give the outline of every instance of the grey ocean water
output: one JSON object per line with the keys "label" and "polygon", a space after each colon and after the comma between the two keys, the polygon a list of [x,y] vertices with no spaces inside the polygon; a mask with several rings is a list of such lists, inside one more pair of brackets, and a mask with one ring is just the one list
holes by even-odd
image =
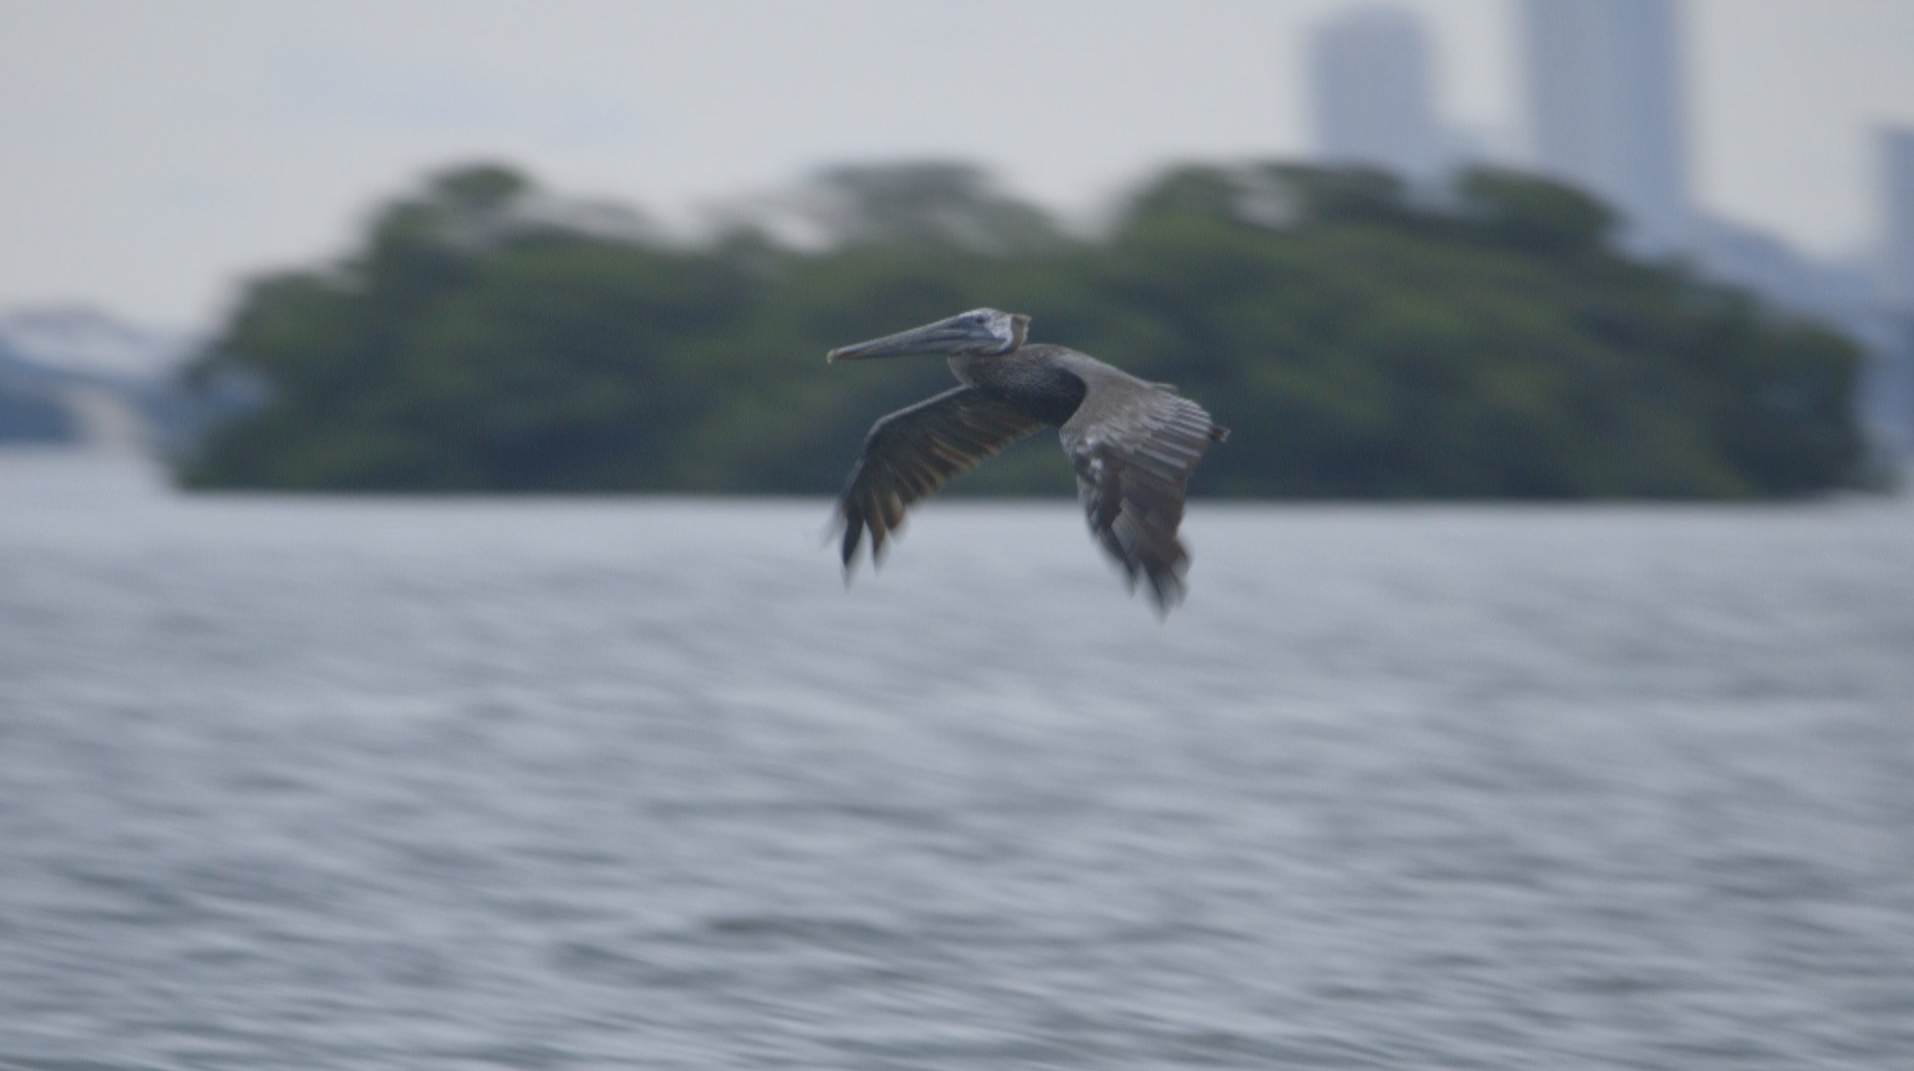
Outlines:
{"label": "grey ocean water", "polygon": [[931,506],[881,572],[845,590],[821,538],[824,502],[393,500],[167,496],[134,471],[43,457],[0,464],[0,1068],[1599,1068],[1885,1068],[1914,1066],[1914,512],[1904,500],[1770,508],[1345,508],[1198,504],[1186,526],[1196,557],[1190,602],[1165,625],[1120,591],[1069,504]]}

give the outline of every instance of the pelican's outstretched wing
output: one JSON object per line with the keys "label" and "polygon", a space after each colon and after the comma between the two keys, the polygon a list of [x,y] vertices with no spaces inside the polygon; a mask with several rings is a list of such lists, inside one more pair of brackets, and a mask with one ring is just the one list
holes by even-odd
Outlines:
{"label": "pelican's outstretched wing", "polygon": [[1104,549],[1123,567],[1132,589],[1140,575],[1148,579],[1159,614],[1182,599],[1188,556],[1176,535],[1184,510],[1186,483],[1208,445],[1226,438],[1229,430],[1216,426],[1205,409],[1160,384],[1149,383],[1110,369],[1108,374],[1087,376],[1088,391],[1080,407],[1059,431],[1063,447],[1074,463],[1090,528]]}
{"label": "pelican's outstretched wing", "polygon": [[908,505],[935,492],[943,483],[1038,429],[1039,420],[974,387],[959,387],[884,417],[873,425],[838,503],[838,519],[843,527],[842,558],[848,577],[865,529],[870,530],[872,562],[879,561],[888,535],[901,525]]}

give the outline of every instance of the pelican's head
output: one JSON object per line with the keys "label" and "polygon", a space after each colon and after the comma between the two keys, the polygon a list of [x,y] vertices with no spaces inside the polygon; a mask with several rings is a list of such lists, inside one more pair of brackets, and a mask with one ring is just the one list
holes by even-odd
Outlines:
{"label": "pelican's head", "polygon": [[988,356],[1008,354],[1019,348],[1025,341],[1030,317],[987,308],[981,308],[899,333],[831,350],[827,356],[828,361],[913,355],[968,356]]}

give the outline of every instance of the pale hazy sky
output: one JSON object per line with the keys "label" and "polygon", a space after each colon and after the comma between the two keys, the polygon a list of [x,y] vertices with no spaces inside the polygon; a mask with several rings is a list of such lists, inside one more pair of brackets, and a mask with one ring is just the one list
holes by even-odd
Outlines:
{"label": "pale hazy sky", "polygon": [[[1083,214],[1172,160],[1300,157],[1308,151],[1305,47],[1315,25],[1354,7],[1392,6],[1421,12],[1434,30],[1444,119],[1503,145],[1523,145],[1513,0],[420,0],[168,0],[0,0],[0,310],[81,302],[158,326],[210,328],[231,304],[246,273],[312,263],[345,250],[371,209],[446,164],[481,158],[518,163],[559,193],[618,199],[675,222],[728,199],[779,189],[826,163],[929,157],[970,159],[991,167],[1011,190],[1066,213]],[[1914,126],[1914,0],[1689,0],[1685,16],[1690,185],[1703,210],[1768,231],[1819,255],[1848,255],[1869,244],[1879,215],[1873,130],[1883,122]]]}

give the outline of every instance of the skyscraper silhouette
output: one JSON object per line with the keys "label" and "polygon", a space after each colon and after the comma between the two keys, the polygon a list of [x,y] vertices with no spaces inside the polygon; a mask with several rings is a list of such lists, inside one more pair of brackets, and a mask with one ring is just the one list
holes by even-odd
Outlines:
{"label": "skyscraper silhouette", "polygon": [[1633,239],[1653,249],[1680,245],[1689,237],[1690,215],[1685,179],[1678,13],[1674,0],[1524,0],[1522,15],[1531,131],[1538,169],[1596,193],[1623,214]]}
{"label": "skyscraper silhouette", "polygon": [[1327,162],[1381,167],[1415,179],[1433,178],[1443,164],[1443,137],[1434,114],[1432,64],[1426,33],[1419,19],[1404,11],[1372,8],[1337,18],[1316,32],[1310,58],[1314,141],[1319,156]]}
{"label": "skyscraper silhouette", "polygon": [[1882,191],[1884,212],[1885,294],[1889,307],[1902,316],[1914,319],[1914,128],[1886,128],[1879,133]]}
{"label": "skyscraper silhouette", "polygon": [[1882,440],[1899,447],[1904,454],[1914,459],[1914,128],[1901,127],[1881,129],[1878,138],[1884,215],[1882,295],[1890,328],[1888,344],[1875,347],[1871,373],[1873,423]]}

